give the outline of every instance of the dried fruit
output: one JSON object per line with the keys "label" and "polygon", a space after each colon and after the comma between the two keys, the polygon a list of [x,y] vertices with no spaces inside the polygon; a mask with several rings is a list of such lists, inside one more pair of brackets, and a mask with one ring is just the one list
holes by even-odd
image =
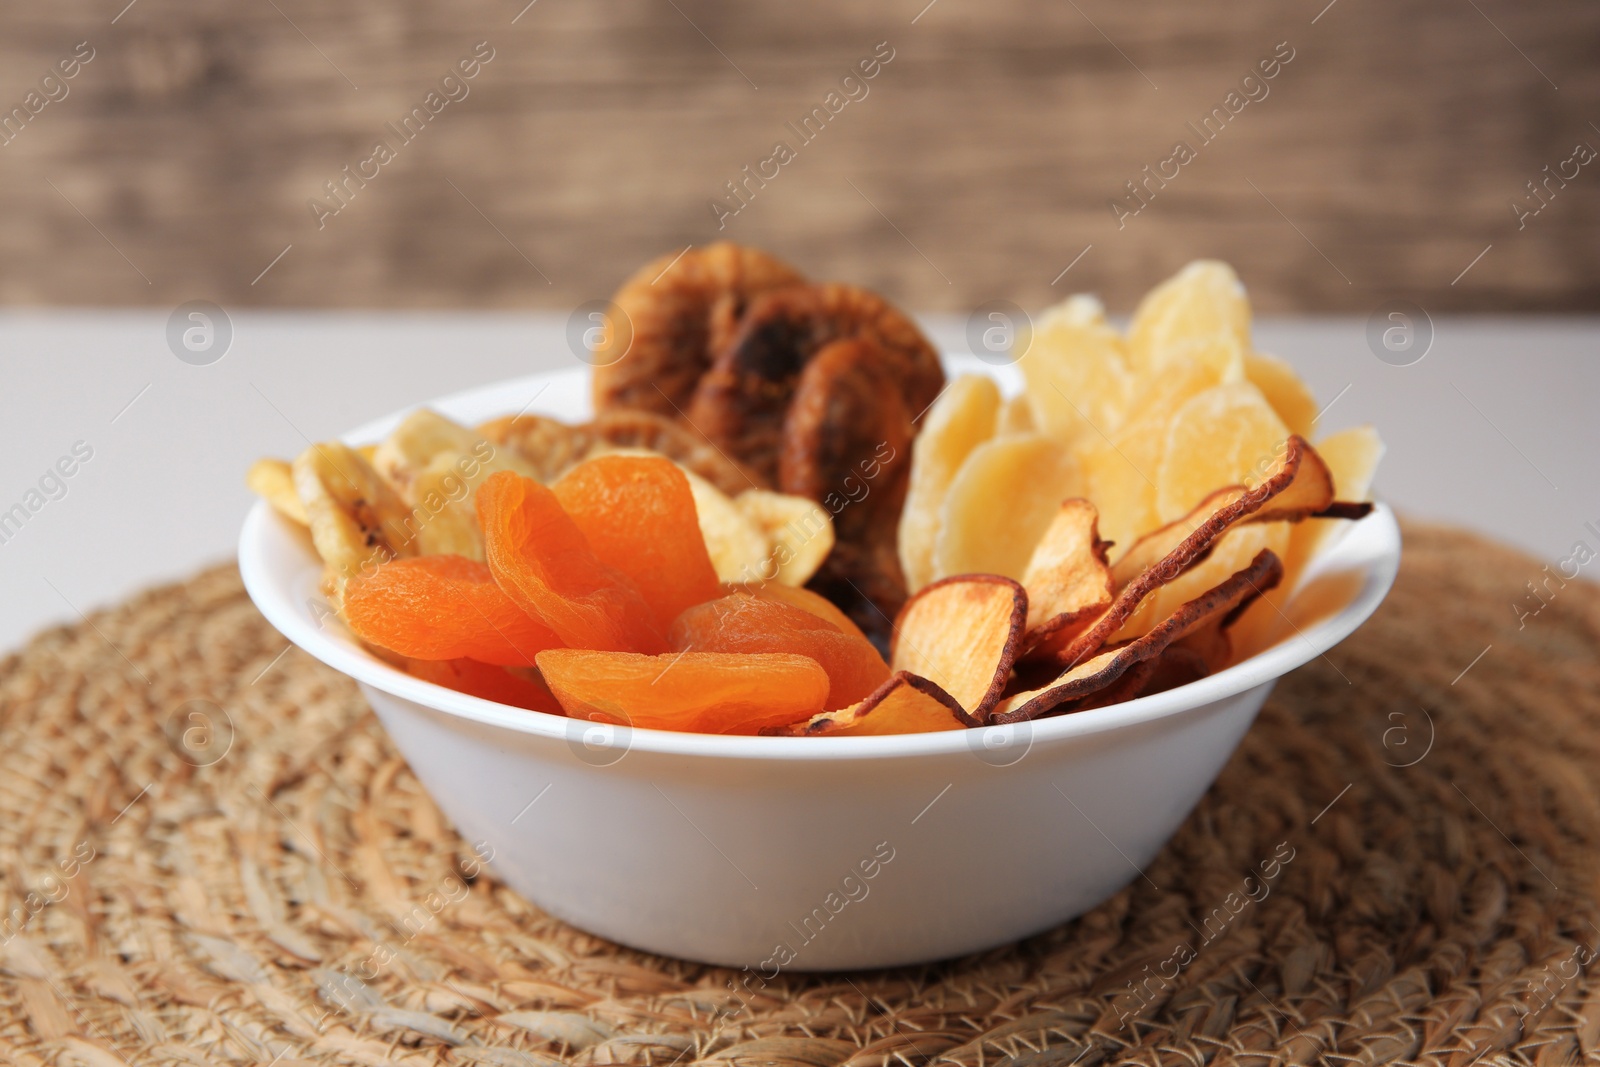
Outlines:
{"label": "dried fruit", "polygon": [[600,411],[589,426],[597,440],[586,457],[612,450],[642,449],[661,454],[710,483],[729,496],[735,496],[749,489],[766,487],[749,469],[718,449],[679,421],[651,412],[617,408]]}
{"label": "dried fruit", "polygon": [[913,444],[908,488],[898,528],[898,551],[908,591],[914,592],[936,579],[935,544],[940,525],[942,505],[961,466],[976,447],[997,434],[997,413],[1001,408],[1000,391],[992,379],[977,375],[964,375],[953,380],[926,413]]}
{"label": "dried fruit", "polygon": [[812,585],[839,604],[869,633],[897,612],[906,595],[896,541],[896,525],[905,496],[912,435],[911,417],[900,396],[883,349],[872,341],[857,339],[830,343],[807,364],[800,375],[784,422],[779,484],[782,491],[819,501],[834,517],[836,544],[814,577]]}
{"label": "dried fruit", "polygon": [[766,577],[772,553],[772,542],[750,517],[735,501],[709,482],[697,476],[688,479],[693,494],[699,526],[717,577],[721,582],[742,582],[759,581]]}
{"label": "dried fruit", "polygon": [[599,344],[592,348],[594,410],[621,408],[647,411],[670,418],[681,416],[715,353],[724,349],[751,300],[775,288],[803,284],[803,277],[787,264],[763,252],[726,241],[663,256],[644,265],[617,290],[611,302],[620,314],[617,322],[607,322]]}
{"label": "dried fruit", "polygon": [[672,650],[737,653],[791,653],[815,659],[830,677],[827,704],[838,707],[861,700],[889,677],[889,667],[861,634],[843,632],[820,616],[776,600],[743,593],[736,593],[686,609],[672,625],[668,640]]}
{"label": "dried fruit", "polygon": [[410,489],[414,502],[411,521],[419,554],[455,554],[478,560],[483,556],[482,539],[477,520],[474,496],[476,485],[491,472],[474,458],[455,453],[440,453],[410,479]]}
{"label": "dried fruit", "polygon": [[[1335,494],[1340,501],[1365,502],[1371,499],[1372,480],[1384,452],[1384,446],[1376,431],[1370,426],[1357,426],[1326,436],[1316,444],[1316,450],[1328,466],[1335,488]],[[1315,519],[1299,526],[1293,532],[1290,556],[1291,569],[1296,570],[1314,555],[1343,524],[1330,519]]]}
{"label": "dried fruit", "polygon": [[1303,518],[1328,505],[1332,488],[1326,467],[1302,438],[1290,437],[1275,470],[1254,489],[1231,488],[1214,493],[1191,516],[1143,538],[1113,565],[1113,580],[1119,588],[1111,603],[1069,643],[1049,650],[1056,662],[1069,666],[1083,662],[1121,629],[1146,597],[1199,562],[1229,528],[1243,521],[1262,522]]}
{"label": "dried fruit", "polygon": [[247,487],[258,496],[264,499],[282,516],[302,526],[308,525],[309,519],[304,505],[295,489],[292,470],[289,464],[281,460],[265,458],[256,461],[248,470],[246,476]]}
{"label": "dried fruit", "polygon": [[336,610],[340,610],[343,586],[352,576],[393,558],[416,554],[409,525],[410,508],[359,453],[338,441],[312,445],[294,460],[292,470],[296,491],[304,506],[313,542],[327,569],[327,591]]}
{"label": "dried fruit", "polygon": [[935,574],[939,577],[988,572],[1020,580],[1036,544],[1049,526],[1062,500],[1085,495],[1080,469],[1068,450],[1055,440],[1039,433],[995,438],[975,447],[952,481],[942,506],[934,553]]}
{"label": "dried fruit", "polygon": [[1101,536],[1123,548],[1143,533],[1159,525],[1156,507],[1157,475],[1165,453],[1170,423],[1177,411],[1192,397],[1221,383],[1216,367],[1202,365],[1180,365],[1167,371],[1138,397],[1127,420],[1106,438],[1089,442],[1079,450],[1086,486],[1085,496],[1094,501],[1100,513]]}
{"label": "dried fruit", "polygon": [[996,417],[995,432],[998,435],[1029,433],[1039,430],[1026,393],[1012,396],[1002,401]]}
{"label": "dried fruit", "polygon": [[525,611],[542,622],[571,648],[654,653],[664,649],[665,641],[655,613],[634,581],[598,559],[584,534],[548,487],[505,471],[492,475],[478,490],[477,505],[485,540],[485,557],[497,584]]}
{"label": "dried fruit", "polygon": [[409,504],[416,505],[421,496],[413,481],[425,469],[438,466],[440,458],[449,457],[448,463],[463,467],[463,477],[482,479],[495,470],[504,469],[531,476],[535,471],[513,453],[499,449],[482,435],[427,408],[420,408],[407,415],[375,449],[372,460],[374,468]]}
{"label": "dried fruit", "polygon": [[816,661],[802,655],[693,652],[653,655],[555,648],[538,655],[538,667],[568,716],[649,728],[711,733],[749,733],[810,718],[824,707],[830,679]]}
{"label": "dried fruit", "polygon": [[481,663],[471,659],[429,660],[416,659],[405,662],[407,672],[422,680],[487,700],[515,707],[558,715],[565,714],[554,696],[534,672],[519,673],[513,669]]}
{"label": "dried fruit", "polygon": [[591,453],[600,440],[591,424],[575,425],[554,418],[533,414],[518,414],[485,422],[478,427],[478,432],[493,443],[506,446],[532,467],[531,476],[544,483],[551,482]]}
{"label": "dried fruit", "polygon": [[1135,379],[1121,334],[1106,321],[1102,304],[1091,296],[1077,295],[1043,313],[1034,324],[1032,343],[1018,364],[1027,386],[1025,393],[1038,428],[1065,445],[1074,446],[1099,441],[1122,425],[1134,396]]}
{"label": "dried fruit", "polygon": [[1223,382],[1244,378],[1244,353],[1250,351],[1250,307],[1243,287],[1230,265],[1216,261],[1196,260],[1150,291],[1141,301],[1130,324],[1128,346],[1131,363],[1136,373],[1146,380],[1154,379],[1175,365],[1205,365],[1217,372]]}
{"label": "dried fruit", "polygon": [[561,644],[555,633],[521,609],[495,584],[488,565],[459,556],[438,555],[397,559],[351,579],[345,587],[344,604],[346,621],[359,638],[412,659],[439,660],[467,657],[492,665],[533,667],[537,652]]}
{"label": "dried fruit", "polygon": [[797,495],[760,490],[746,490],[733,500],[737,508],[768,540],[772,551],[756,577],[791,586],[802,586],[816,574],[836,543],[835,529],[828,512],[812,500]]}
{"label": "dried fruit", "polygon": [[1250,352],[1245,355],[1244,367],[1247,380],[1259,390],[1291,433],[1310,439],[1319,417],[1319,408],[1312,394],[1287,362],[1276,357],[1260,353]]}
{"label": "dried fruit", "polygon": [[1290,528],[1287,522],[1257,523],[1238,524],[1222,534],[1204,556],[1170,581],[1162,584],[1150,592],[1123,624],[1108,640],[1108,644],[1115,644],[1143,635],[1183,604],[1224,581],[1232,574],[1243,568],[1262,551],[1270,551],[1280,559],[1288,559],[1290,544]]}
{"label": "dried fruit", "polygon": [[1273,464],[1290,432],[1257,389],[1246,381],[1223,384],[1194,396],[1179,409],[1169,423],[1162,461],[1156,470],[1157,516],[1163,523],[1182,517],[1217,487],[1235,484],[1254,485]]}
{"label": "dried fruit", "polygon": [[760,598],[772,600],[808,611],[827,622],[842,633],[851,634],[865,638],[863,631],[842,611],[831,600],[811,590],[774,583],[750,583],[725,587],[728,592],[743,592]]}
{"label": "dried fruit", "polygon": [[698,522],[694,496],[684,472],[664,457],[641,455],[601,455],[583,462],[566,473],[551,488],[556,500],[582,533],[597,560],[631,579],[653,611],[658,630],[664,634],[683,609],[716,597],[721,589]]}
{"label": "dried fruit", "polygon": [[1012,695],[994,712],[993,721],[1005,723],[1036,718],[1060,709],[1069,702],[1099,692],[1120,678],[1131,666],[1160,654],[1170,645],[1192,633],[1214,618],[1221,618],[1223,626],[1254,598],[1277,585],[1283,574],[1282,563],[1270,552],[1262,552],[1250,565],[1219,586],[1184,605],[1147,634],[1131,642],[1107,650],[1069,668],[1047,687]]}
{"label": "dried fruit", "polygon": [[945,381],[937,354],[912,321],[873,292],[851,286],[831,284],[777,289],[753,300],[733,339],[719,351],[697,386],[687,419],[714,444],[775,483],[784,439],[784,420],[805,366],[833,342],[857,339],[874,343],[881,351],[886,374],[909,416],[915,419],[937,396]]}
{"label": "dried fruit", "polygon": [[862,700],[842,710],[820,714],[807,721],[762,732],[792,736],[871,736],[957,730],[976,725],[947,694],[937,688],[924,686],[921,680],[905,672],[899,672]]}
{"label": "dried fruit", "polygon": [[947,730],[1095,708],[1172,688],[1222,669],[1281,629],[1348,596],[1335,573],[1288,598],[1296,576],[1337,519],[1361,518],[1381,445],[1367,429],[1327,437],[1325,462],[1305,441],[1321,413],[1290,365],[1252,350],[1248,303],[1230,267],[1194,262],[1146,296],[1124,341],[1095,299],[1078,295],[1040,315],[1020,364],[1025,389],[1005,402],[989,377],[963,377],[947,389],[935,353],[909,319],[874,294],[845,285],[806,286],[788,266],[754,251],[722,243],[655,262],[628,281],[594,340],[596,420],[579,426],[525,414],[467,429],[426,410],[411,413],[379,447],[318,446],[293,464],[258,463],[247,481],[289,518],[309,524],[332,598],[374,654],[457,689],[509,703],[669,729],[837,736]]}
{"label": "dried fruit", "polygon": [[1065,500],[1034,549],[1021,581],[1028,594],[1027,636],[1030,643],[1064,636],[1076,621],[1084,620],[1110,603],[1113,593],[1112,574],[1107,562],[1107,543],[1098,538],[1098,513],[1092,504],[1080,498]]}
{"label": "dried fruit", "polygon": [[983,722],[1003,690],[1020,646],[1028,610],[1027,595],[1017,582],[997,575],[983,574],[944,579],[927,586],[909,600],[896,621],[891,659],[892,670],[907,671],[931,682],[948,695],[976,722]]}

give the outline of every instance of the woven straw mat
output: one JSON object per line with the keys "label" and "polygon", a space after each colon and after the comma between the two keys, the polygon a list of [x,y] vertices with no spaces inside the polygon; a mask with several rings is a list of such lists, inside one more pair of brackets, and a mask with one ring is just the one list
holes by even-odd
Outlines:
{"label": "woven straw mat", "polygon": [[[286,644],[250,605],[231,566],[155,591],[79,625],[46,632],[0,666],[0,894],[0,1054],[14,1064],[606,1064],[993,1064],[1566,1063],[1600,1059],[1600,984],[1589,968],[1600,946],[1594,840],[1600,833],[1600,590],[1582,580],[1559,584],[1535,561],[1456,532],[1411,525],[1399,585],[1373,620],[1346,643],[1284,679],[1213,789],[1143,876],[1084,917],[1026,941],[969,958],[891,971],[780,978],[742,1006],[729,993],[730,971],[634,952],[562,925],[484,874],[414,937],[397,942],[393,927],[451,873],[476,870],[474,851],[445,824],[349,681]],[[1264,900],[1252,901],[1169,982],[1167,960],[1283,841],[1295,852]],[[204,702],[225,709],[231,737],[207,734]],[[385,944],[393,961],[370,965]]]}

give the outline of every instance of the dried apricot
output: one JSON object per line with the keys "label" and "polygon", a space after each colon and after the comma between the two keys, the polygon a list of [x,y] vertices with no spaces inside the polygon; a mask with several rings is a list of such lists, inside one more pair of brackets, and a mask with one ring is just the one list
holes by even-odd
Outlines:
{"label": "dried apricot", "polygon": [[458,555],[434,555],[393,560],[371,571],[352,578],[346,586],[344,604],[349,627],[363,640],[413,659],[440,660],[468,657],[490,664],[532,667],[536,652],[562,644],[559,638],[537,619],[529,615],[496,585],[488,565]]}
{"label": "dried apricot", "polygon": [[552,649],[538,655],[538,666],[556,698],[571,717],[623,723],[636,727],[711,733],[755,733],[761,729],[805,720],[824,709],[830,679],[817,661],[801,655],[686,652],[656,656],[571,649]]}
{"label": "dried apricot", "polygon": [[597,456],[574,467],[551,487],[556,499],[583,534],[598,560],[632,579],[654,611],[658,627],[663,633],[684,609],[719,596],[720,586],[698,521],[694,495],[685,474],[671,461],[663,457],[630,454]]}
{"label": "dried apricot", "polygon": [[542,621],[569,647],[618,651],[658,652],[666,647],[653,610],[633,580],[600,560],[582,531],[548,487],[510,472],[498,472],[485,481],[477,493],[478,514],[484,532],[486,560],[497,584],[525,611]]}
{"label": "dried apricot", "polygon": [[889,667],[863,635],[844,633],[821,617],[799,607],[744,593],[736,593],[689,608],[672,625],[668,640],[675,650],[686,651],[737,653],[792,653],[816,659],[830,677],[827,705],[841,708],[864,698],[889,677]]}
{"label": "dried apricot", "polygon": [[419,679],[484,699],[516,707],[558,715],[565,714],[556,698],[532,671],[525,675],[509,669],[484,663],[468,658],[443,660],[409,659],[405,665],[408,672]]}
{"label": "dried apricot", "polygon": [[723,588],[728,592],[742,592],[766,599],[778,601],[807,611],[823,619],[843,633],[865,637],[863,631],[835,604],[820,594],[802,587],[789,587],[776,582],[728,585]]}

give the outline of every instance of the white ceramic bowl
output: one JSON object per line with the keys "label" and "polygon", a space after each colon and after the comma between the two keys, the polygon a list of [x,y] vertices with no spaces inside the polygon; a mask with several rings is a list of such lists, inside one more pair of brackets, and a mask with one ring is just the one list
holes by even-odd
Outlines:
{"label": "white ceramic bowl", "polygon": [[[1082,914],[1137,876],[1188,814],[1224,766],[1278,678],[1330,649],[1370,616],[1392,585],[1399,561],[1399,530],[1387,507],[1352,525],[1306,578],[1340,595],[1334,610],[1232,668],[1180,688],[1118,705],[1019,725],[919,735],[848,738],[788,738],[711,736],[605,726],[511,708],[419,681],[366,654],[328,615],[317,589],[320,565],[305,536],[259,502],[246,519],[240,543],[240,569],[254,603],[291,642],[358,683],[398,748],[456,828],[487,855],[497,876],[548,912],[592,933],[652,952],[750,969],[751,988],[782,970],[827,970],[889,966],[956,956],[1016,940]],[[464,392],[429,405],[467,423],[525,409],[580,420],[588,415],[587,376],[581,369]],[[352,445],[377,440],[398,420],[397,414],[346,435]]]}

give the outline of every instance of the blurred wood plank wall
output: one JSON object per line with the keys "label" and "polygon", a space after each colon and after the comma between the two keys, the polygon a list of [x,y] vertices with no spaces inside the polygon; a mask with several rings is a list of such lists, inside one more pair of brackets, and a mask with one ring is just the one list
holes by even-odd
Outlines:
{"label": "blurred wood plank wall", "polygon": [[[891,3],[737,3],[732,0],[227,0],[55,0],[0,9],[0,107],[8,118],[0,153],[0,302],[11,305],[169,305],[201,297],[232,306],[567,308],[607,293],[645,258],[720,236],[716,199],[726,205],[720,235],[769,247],[815,275],[865,282],[918,309],[962,309],[1000,297],[1034,308],[1071,290],[1093,289],[1122,311],[1153,281],[1196,255],[1233,260],[1263,311],[1363,311],[1399,295],[1435,310],[1600,310],[1600,162],[1574,164],[1575,146],[1600,144],[1600,7],[1590,0],[1515,5],[1507,0],[1162,0],[1137,4],[1092,0],[895,0]],[[478,44],[491,56],[409,143],[391,131]],[[365,183],[345,179],[385,138],[395,152]],[[829,121],[808,143],[790,125],[820,106]],[[876,51],[887,58],[868,82],[840,81]],[[85,40],[94,56],[66,80],[60,70]],[[1240,83],[1276,54],[1276,77]],[[341,209],[317,222],[310,200]],[[1180,140],[1195,158],[1169,163]],[[769,163],[779,141],[794,155]],[[343,180],[343,206],[326,189]]]}

